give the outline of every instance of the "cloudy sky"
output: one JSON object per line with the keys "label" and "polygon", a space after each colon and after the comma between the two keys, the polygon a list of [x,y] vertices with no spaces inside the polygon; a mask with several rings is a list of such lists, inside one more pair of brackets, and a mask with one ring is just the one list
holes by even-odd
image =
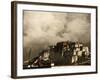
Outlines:
{"label": "cloudy sky", "polygon": [[[39,50],[41,50],[45,48],[49,45],[53,45],[57,43],[57,42],[69,40],[72,41],[79,41],[85,43],[90,42],[90,14],[82,13],[69,13],[53,12],[47,12],[31,11],[24,11],[24,48],[29,49],[27,48],[32,48],[33,53],[31,54],[37,54]],[[26,53],[23,54],[26,55]]]}

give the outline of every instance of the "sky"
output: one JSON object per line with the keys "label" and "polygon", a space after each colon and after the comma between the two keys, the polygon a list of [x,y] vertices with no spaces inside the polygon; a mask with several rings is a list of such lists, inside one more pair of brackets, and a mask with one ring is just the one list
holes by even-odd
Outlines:
{"label": "sky", "polygon": [[89,43],[90,41],[90,37],[91,21],[90,17],[91,15],[87,13],[79,13],[69,12],[71,13],[67,12],[51,12],[35,11],[24,11],[23,26],[24,24],[24,35],[23,33],[24,41],[24,51],[25,49],[24,54],[25,60],[29,58],[25,56],[28,56],[29,54],[30,49],[32,49],[32,51],[31,55],[34,56],[35,54],[35,56],[42,50],[46,48],[50,45],[54,45],[58,42],[70,40],[71,41],[78,41],[84,43]]}

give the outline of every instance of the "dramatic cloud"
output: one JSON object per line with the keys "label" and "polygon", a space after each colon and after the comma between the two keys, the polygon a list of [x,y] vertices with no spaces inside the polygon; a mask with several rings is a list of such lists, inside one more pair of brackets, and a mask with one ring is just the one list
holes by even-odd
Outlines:
{"label": "dramatic cloud", "polygon": [[[44,12],[28,11],[24,11],[24,48],[28,49],[32,48],[32,54],[36,54],[40,51],[45,48],[49,45],[53,45],[57,43],[58,42],[69,40],[72,41],[79,41],[85,43],[91,42],[90,41],[90,14],[82,13],[62,13],[58,12],[60,13],[54,12]],[[24,54],[26,54],[25,52]]]}

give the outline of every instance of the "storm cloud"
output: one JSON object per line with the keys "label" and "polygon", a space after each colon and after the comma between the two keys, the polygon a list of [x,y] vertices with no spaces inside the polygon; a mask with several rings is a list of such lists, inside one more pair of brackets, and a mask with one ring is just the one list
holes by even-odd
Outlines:
{"label": "storm cloud", "polygon": [[[24,48],[28,50],[28,49],[32,48],[32,54],[36,54],[43,49],[44,49],[50,45],[54,45],[58,42],[70,40],[71,41],[79,41],[85,43],[91,42],[90,41],[90,27],[91,29],[90,20],[90,16],[92,15],[85,13],[69,13],[65,12],[67,13],[55,12],[48,12],[32,11],[24,11]],[[28,52],[27,50],[24,54],[24,57]]]}

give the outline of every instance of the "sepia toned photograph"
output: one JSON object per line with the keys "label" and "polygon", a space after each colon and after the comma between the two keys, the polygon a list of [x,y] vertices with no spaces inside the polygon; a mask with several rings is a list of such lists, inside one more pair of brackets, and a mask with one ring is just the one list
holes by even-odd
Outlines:
{"label": "sepia toned photograph", "polygon": [[11,77],[14,78],[24,78],[37,77],[58,76],[70,75],[91,74],[96,74],[98,70],[97,67],[97,42],[98,44],[97,37],[97,6],[82,5],[62,4],[47,3],[31,2],[17,1],[13,1],[11,4],[11,23],[12,21],[11,28]]}
{"label": "sepia toned photograph", "polygon": [[23,63],[23,67],[24,69],[37,68],[48,68],[58,66],[77,66],[81,65],[82,66],[91,65],[91,50],[90,52],[91,45],[90,40],[91,42],[91,14],[87,13],[83,13],[65,12],[55,12],[37,11],[32,11],[24,10],[23,13],[23,25],[24,29],[23,34],[23,52],[24,58]]}

